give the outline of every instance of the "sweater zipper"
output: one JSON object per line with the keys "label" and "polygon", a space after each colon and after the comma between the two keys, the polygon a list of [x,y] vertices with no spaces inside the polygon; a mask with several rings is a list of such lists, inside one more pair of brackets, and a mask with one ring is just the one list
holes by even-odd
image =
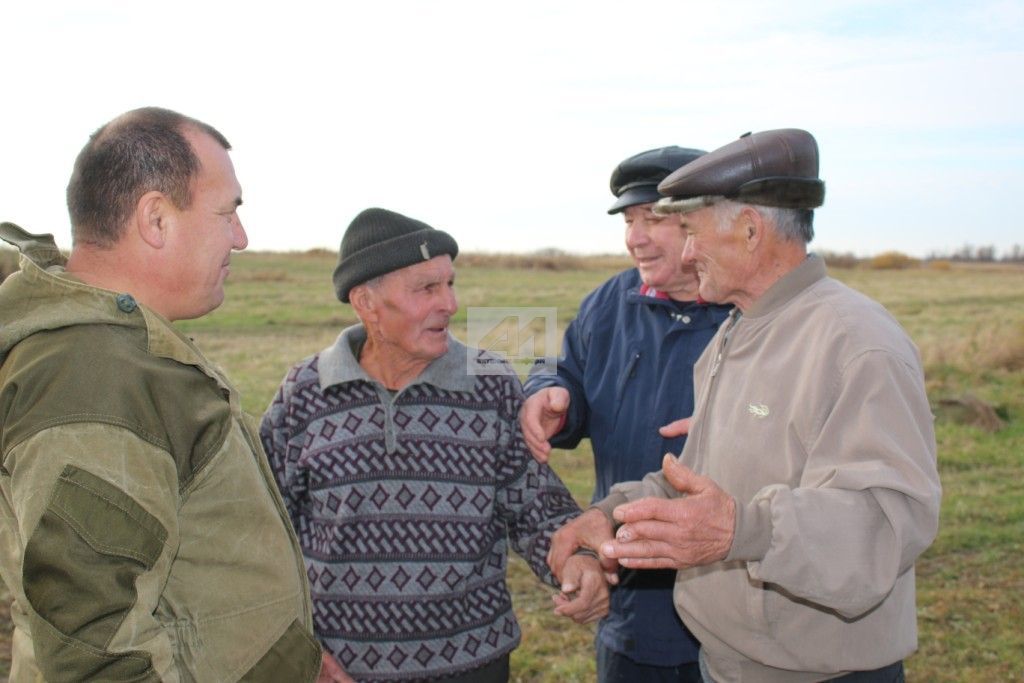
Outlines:
{"label": "sweater zipper", "polygon": [[741,312],[734,315],[724,333],[722,338],[717,346],[715,358],[711,370],[709,380],[713,380],[716,376],[720,368],[724,356],[724,352],[730,336],[742,315]]}

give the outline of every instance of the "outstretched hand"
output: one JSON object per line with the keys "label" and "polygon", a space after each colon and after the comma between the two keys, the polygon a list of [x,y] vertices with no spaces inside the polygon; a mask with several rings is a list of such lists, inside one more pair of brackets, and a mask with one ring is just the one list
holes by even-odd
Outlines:
{"label": "outstretched hand", "polygon": [[671,568],[680,569],[708,564],[724,559],[732,546],[735,522],[735,500],[709,478],[697,474],[677,461],[671,454],[665,454],[662,470],[667,482],[686,496],[674,499],[646,498],[618,506],[613,513],[616,521],[621,523],[614,540],[601,544],[601,556],[616,559],[623,567],[643,569],[652,568]]}
{"label": "outstretched hand", "polygon": [[532,454],[538,462],[547,463],[551,448],[549,439],[561,429],[566,418],[570,402],[569,391],[563,387],[547,387],[526,398],[520,411],[520,424],[524,439]]}

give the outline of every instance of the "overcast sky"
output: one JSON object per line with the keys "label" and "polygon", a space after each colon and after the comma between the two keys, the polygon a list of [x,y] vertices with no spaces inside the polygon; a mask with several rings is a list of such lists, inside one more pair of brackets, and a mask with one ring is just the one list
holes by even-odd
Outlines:
{"label": "overcast sky", "polygon": [[1024,0],[958,2],[845,0],[723,3],[524,0],[513,3],[379,0],[359,3],[181,1],[171,3],[57,0],[48,2],[5,2],[0,9],[4,46],[0,116],[0,216],[35,232],[53,232],[62,246],[71,246],[63,194],[74,158],[92,130],[123,111],[150,104],[171,108],[212,123],[229,138],[245,201],[241,214],[253,249],[335,248],[352,216],[370,205],[397,210],[453,233],[464,250],[524,252],[549,247],[584,253],[623,251],[621,217],[608,217],[610,171],[626,155],[668,144],[714,149],[749,131],[796,126],[813,132],[819,143],[827,199],[816,220],[816,248],[867,255],[893,249],[920,256],[971,245],[993,245],[1001,252],[1024,242],[1024,222],[1013,204],[1024,184]]}

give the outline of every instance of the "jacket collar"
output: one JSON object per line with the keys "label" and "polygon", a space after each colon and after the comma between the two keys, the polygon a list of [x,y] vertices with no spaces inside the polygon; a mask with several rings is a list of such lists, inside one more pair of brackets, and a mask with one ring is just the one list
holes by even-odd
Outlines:
{"label": "jacket collar", "polygon": [[[334,344],[319,354],[318,370],[321,389],[353,381],[362,381],[378,384],[382,384],[368,375],[359,363],[353,351],[353,346],[360,346],[365,343],[367,336],[365,328],[362,324],[357,324],[343,330]],[[448,349],[444,355],[431,362],[418,377],[408,385],[427,384],[449,391],[472,391],[475,386],[475,377],[468,372],[468,359],[469,349],[449,334]]]}
{"label": "jacket collar", "polygon": [[751,319],[765,316],[781,308],[791,300],[818,281],[826,277],[827,273],[824,261],[820,256],[812,253],[808,255],[800,265],[785,275],[770,287],[748,310],[743,313],[743,317]]}
{"label": "jacket collar", "polygon": [[[36,332],[72,325],[102,324],[146,329],[147,353],[196,367],[216,381],[221,387],[235,393],[225,376],[191,341],[174,328],[166,318],[137,302],[128,293],[120,293],[83,283],[64,270],[65,260],[50,234],[34,235],[9,222],[0,225],[0,237],[18,247],[22,254],[21,269],[4,283],[16,300],[26,302],[16,321],[0,334],[0,357],[4,354],[5,348]],[[4,321],[0,315],[0,328]]]}

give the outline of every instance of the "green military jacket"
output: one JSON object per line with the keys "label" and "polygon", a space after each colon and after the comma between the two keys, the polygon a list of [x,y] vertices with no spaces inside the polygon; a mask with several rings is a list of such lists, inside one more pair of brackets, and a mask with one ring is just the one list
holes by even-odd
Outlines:
{"label": "green military jacket", "polygon": [[33,236],[10,224],[1,224],[0,235],[22,248],[21,269],[0,286],[0,574],[13,596],[13,682],[33,680],[204,681],[314,681],[320,666],[320,649],[311,632],[311,610],[302,557],[258,439],[225,375],[161,316],[136,303],[130,295],[87,286],[63,274],[63,259],[49,236]]}

